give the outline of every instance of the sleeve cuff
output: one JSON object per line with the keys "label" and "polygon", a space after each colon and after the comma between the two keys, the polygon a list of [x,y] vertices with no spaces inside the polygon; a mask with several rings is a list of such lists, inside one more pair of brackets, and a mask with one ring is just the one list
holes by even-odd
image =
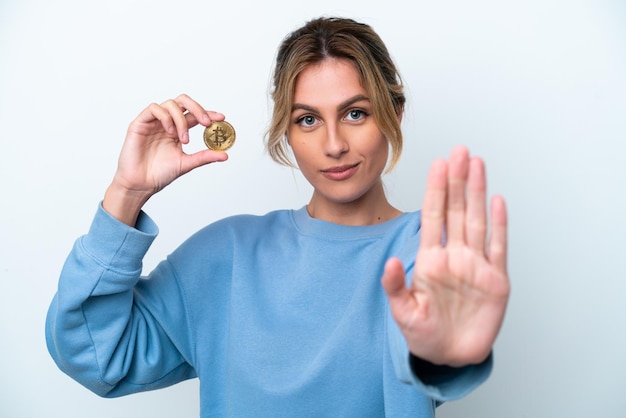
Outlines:
{"label": "sleeve cuff", "polygon": [[82,237],[80,244],[87,253],[104,266],[113,266],[117,271],[134,272],[142,268],[141,261],[159,232],[157,226],[151,218],[142,211],[139,215],[135,229],[119,221],[104,210],[100,202],[88,233]]}
{"label": "sleeve cuff", "polygon": [[388,335],[393,365],[397,378],[404,382],[415,386],[426,395],[437,401],[442,402],[460,399],[472,391],[485,381],[491,373],[493,366],[493,356],[492,352],[485,361],[476,365],[470,365],[458,368],[445,366],[438,366],[413,356],[409,351],[404,337],[389,313],[388,324]]}

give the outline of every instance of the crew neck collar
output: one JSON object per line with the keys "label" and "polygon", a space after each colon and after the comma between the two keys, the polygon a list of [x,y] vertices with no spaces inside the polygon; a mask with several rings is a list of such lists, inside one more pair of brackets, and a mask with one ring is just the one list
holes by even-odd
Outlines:
{"label": "crew neck collar", "polygon": [[348,240],[374,237],[383,235],[395,228],[402,223],[408,214],[404,212],[401,214],[387,221],[371,225],[356,226],[339,224],[314,218],[310,216],[305,206],[292,211],[293,220],[297,228],[303,233],[310,235],[315,235]]}

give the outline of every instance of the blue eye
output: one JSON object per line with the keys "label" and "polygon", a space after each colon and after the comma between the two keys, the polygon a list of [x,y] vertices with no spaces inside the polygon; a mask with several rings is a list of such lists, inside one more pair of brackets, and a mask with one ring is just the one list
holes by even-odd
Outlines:
{"label": "blue eye", "polygon": [[354,110],[350,110],[347,115],[346,115],[348,119],[356,121],[362,119],[366,114],[363,110],[357,109],[352,109]]}
{"label": "blue eye", "polygon": [[313,126],[316,124],[317,120],[314,116],[309,115],[305,115],[298,119],[297,122],[299,124],[308,127]]}

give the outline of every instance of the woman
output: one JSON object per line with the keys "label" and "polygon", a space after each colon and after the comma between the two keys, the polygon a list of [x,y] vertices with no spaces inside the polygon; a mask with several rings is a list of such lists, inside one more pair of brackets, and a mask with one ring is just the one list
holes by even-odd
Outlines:
{"label": "woman", "polygon": [[195,376],[201,380],[201,416],[355,416],[434,416],[434,407],[442,401],[459,398],[484,381],[492,368],[491,349],[502,322],[510,290],[506,266],[506,213],[502,197],[492,199],[491,239],[486,237],[487,224],[484,165],[478,157],[470,158],[465,147],[454,148],[449,161],[436,160],[430,170],[422,212],[404,213],[392,206],[385,196],[381,175],[399,159],[402,141],[400,125],[405,100],[399,76],[382,41],[369,26],[347,19],[319,18],[289,35],[279,48],[274,76],[274,114],[267,137],[268,153],[279,163],[291,164],[290,152],[314,191],[308,204],[297,210],[277,210],[262,216],[238,215],[216,222],[194,234],[145,278],[140,278],[142,259],[158,230],[141,208],[148,199],[178,177],[199,166],[228,159],[224,152],[203,151],[187,156],[181,146],[189,142],[188,129],[224,119],[224,115],[208,110],[186,95],[147,108],[130,124],[116,172],[88,233],[79,239],[69,256],[47,318],[47,346],[60,368],[97,394],[111,397],[167,386]]}

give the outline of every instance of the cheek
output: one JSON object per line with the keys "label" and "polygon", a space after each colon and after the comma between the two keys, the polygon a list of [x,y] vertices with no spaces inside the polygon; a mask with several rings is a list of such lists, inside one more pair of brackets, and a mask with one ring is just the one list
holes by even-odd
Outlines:
{"label": "cheek", "polygon": [[389,141],[377,130],[376,134],[372,135],[372,139],[369,143],[366,151],[377,164],[375,165],[385,165],[387,161],[389,153]]}
{"label": "cheek", "polygon": [[376,165],[377,169],[378,172],[382,173],[387,165],[388,160],[389,152],[388,144],[385,142],[380,148],[378,152],[377,153],[378,157]]}
{"label": "cheek", "polygon": [[320,142],[319,138],[314,134],[309,133],[305,134],[298,132],[291,132],[288,136],[288,142],[296,160],[302,161],[304,162],[309,161],[314,158],[319,152],[318,145]]}
{"label": "cheek", "polygon": [[299,168],[306,170],[306,166],[310,164],[311,156],[310,143],[302,138],[292,137],[289,141],[290,147],[296,162]]}

